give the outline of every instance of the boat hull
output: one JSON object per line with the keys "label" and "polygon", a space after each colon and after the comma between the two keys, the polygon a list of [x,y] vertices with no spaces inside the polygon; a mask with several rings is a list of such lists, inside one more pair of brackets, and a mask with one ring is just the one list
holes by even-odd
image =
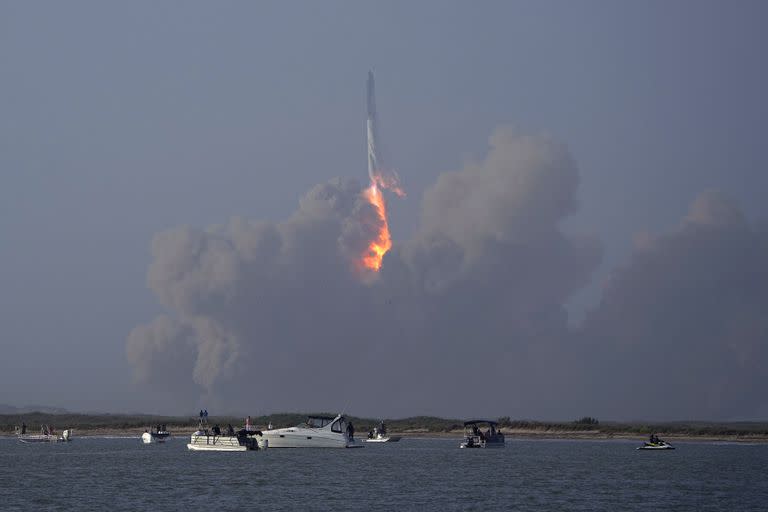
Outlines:
{"label": "boat hull", "polygon": [[57,436],[53,435],[22,435],[18,437],[20,442],[27,443],[40,443],[59,442],[60,440]]}
{"label": "boat hull", "polygon": [[235,436],[226,436],[200,435],[193,434],[190,438],[190,443],[187,444],[187,449],[195,451],[248,451],[264,449],[268,446],[268,442],[258,442],[254,437],[242,438]]}
{"label": "boat hull", "polygon": [[166,432],[156,433],[152,433],[146,432],[142,434],[142,439],[143,443],[147,444],[158,443],[163,443],[170,437],[170,433]]}
{"label": "boat hull", "polygon": [[466,448],[470,449],[479,448],[505,448],[505,440],[503,436],[499,435],[494,438],[483,440],[477,436],[472,436],[466,437],[464,441],[460,444],[460,448]]}
{"label": "boat hull", "polygon": [[345,435],[318,430],[298,428],[289,428],[263,432],[264,439],[269,441],[269,448],[348,448],[360,446],[354,440],[348,441]]}
{"label": "boat hull", "polygon": [[378,437],[365,439],[365,442],[370,443],[380,443],[393,442],[397,442],[401,440],[401,436],[388,436],[384,437]]}
{"label": "boat hull", "polygon": [[460,448],[466,448],[470,449],[479,448],[505,448],[505,443],[501,442],[493,442],[495,443],[472,444],[465,443],[461,443]]}
{"label": "boat hull", "polygon": [[672,445],[664,444],[666,445],[659,446],[655,446],[647,445],[635,448],[638,450],[673,450],[675,449]]}
{"label": "boat hull", "polygon": [[248,448],[244,446],[235,446],[213,445],[205,445],[190,443],[188,443],[187,446],[189,450],[198,451],[248,451]]}

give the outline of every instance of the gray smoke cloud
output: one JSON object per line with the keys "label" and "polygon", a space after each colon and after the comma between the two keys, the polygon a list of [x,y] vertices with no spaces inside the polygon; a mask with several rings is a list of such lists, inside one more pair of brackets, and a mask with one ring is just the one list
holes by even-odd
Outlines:
{"label": "gray smoke cloud", "polygon": [[768,231],[765,226],[751,225],[734,202],[718,192],[710,191],[697,198],[680,224],[669,232],[658,236],[646,235],[638,239],[630,263],[615,270],[606,286],[600,307],[589,316],[581,334],[595,362],[587,373],[595,398],[603,413],[638,418],[754,418],[768,414],[768,402],[763,391],[768,384],[768,279]]}
{"label": "gray smoke cloud", "polygon": [[523,135],[503,127],[493,134],[486,157],[460,170],[443,174],[423,195],[419,223],[412,238],[394,244],[375,280],[361,279],[353,264],[381,226],[377,214],[361,195],[361,184],[338,178],[309,190],[289,219],[275,223],[233,219],[227,225],[204,229],[181,227],[155,236],[147,282],[168,313],[130,332],[126,352],[140,383],[171,388],[180,402],[236,411],[341,410],[375,416],[422,414],[457,415],[503,415],[567,419],[589,414],[610,418],[747,418],[768,412],[761,390],[767,386],[768,235],[764,226],[751,225],[733,202],[713,191],[698,197],[683,220],[667,234],[638,236],[631,260],[611,273],[600,303],[579,328],[569,328],[564,306],[576,291],[589,283],[602,255],[598,239],[564,233],[560,223],[577,210],[578,169],[564,146],[546,137]]}
{"label": "gray smoke cloud", "polygon": [[[153,261],[148,274],[149,285],[169,314],[136,328],[128,336],[127,353],[138,380],[148,384],[183,383],[188,395],[228,407],[243,407],[241,389],[253,389],[250,406],[261,410],[340,409],[346,406],[359,413],[380,414],[448,413],[500,413],[536,402],[522,393],[499,398],[511,384],[520,388],[540,374],[562,372],[555,362],[568,326],[563,305],[572,293],[587,283],[601,256],[596,239],[566,237],[557,224],[576,209],[577,167],[564,147],[546,138],[519,135],[506,128],[494,133],[487,158],[462,170],[444,174],[424,195],[420,224],[415,237],[398,244],[385,256],[381,273],[372,283],[359,278],[353,264],[380,226],[372,207],[362,199],[359,182],[337,179],[315,187],[301,199],[298,210],[284,222],[272,223],[233,219],[227,225],[204,229],[184,227],[157,234],[152,244]],[[556,392],[553,379],[538,395]]]}

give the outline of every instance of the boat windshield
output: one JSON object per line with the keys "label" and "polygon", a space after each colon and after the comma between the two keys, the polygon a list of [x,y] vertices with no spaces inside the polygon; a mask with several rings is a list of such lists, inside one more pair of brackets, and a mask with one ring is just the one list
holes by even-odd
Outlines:
{"label": "boat windshield", "polygon": [[317,417],[309,416],[306,422],[306,426],[310,428],[320,428],[324,427],[333,421],[334,418],[324,417]]}
{"label": "boat windshield", "polygon": [[347,426],[346,422],[345,422],[344,418],[340,418],[340,419],[334,422],[331,427],[332,432],[341,433],[342,433],[346,432]]}

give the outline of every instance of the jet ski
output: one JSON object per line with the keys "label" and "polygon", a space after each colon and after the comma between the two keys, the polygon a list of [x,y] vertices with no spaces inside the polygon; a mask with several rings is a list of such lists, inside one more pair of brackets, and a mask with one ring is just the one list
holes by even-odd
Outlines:
{"label": "jet ski", "polygon": [[645,442],[643,446],[637,447],[637,450],[674,450],[675,448],[669,444],[664,441],[660,440],[654,442]]}

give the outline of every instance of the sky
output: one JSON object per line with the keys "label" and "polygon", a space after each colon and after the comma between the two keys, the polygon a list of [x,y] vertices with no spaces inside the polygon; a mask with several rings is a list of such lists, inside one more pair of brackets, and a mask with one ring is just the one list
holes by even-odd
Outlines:
{"label": "sky", "polygon": [[[564,419],[588,415],[611,419],[766,419],[768,400],[757,391],[768,385],[768,295],[765,121],[768,115],[763,1],[735,3],[701,1],[357,2],[0,2],[0,404],[42,404],[84,411],[186,413],[202,407],[246,414],[300,410],[346,410],[352,414],[397,417],[419,414]],[[349,268],[370,226],[360,192],[366,184],[365,80],[370,69],[376,73],[380,141],[408,196],[387,198],[393,245],[376,280],[360,280]]]}

